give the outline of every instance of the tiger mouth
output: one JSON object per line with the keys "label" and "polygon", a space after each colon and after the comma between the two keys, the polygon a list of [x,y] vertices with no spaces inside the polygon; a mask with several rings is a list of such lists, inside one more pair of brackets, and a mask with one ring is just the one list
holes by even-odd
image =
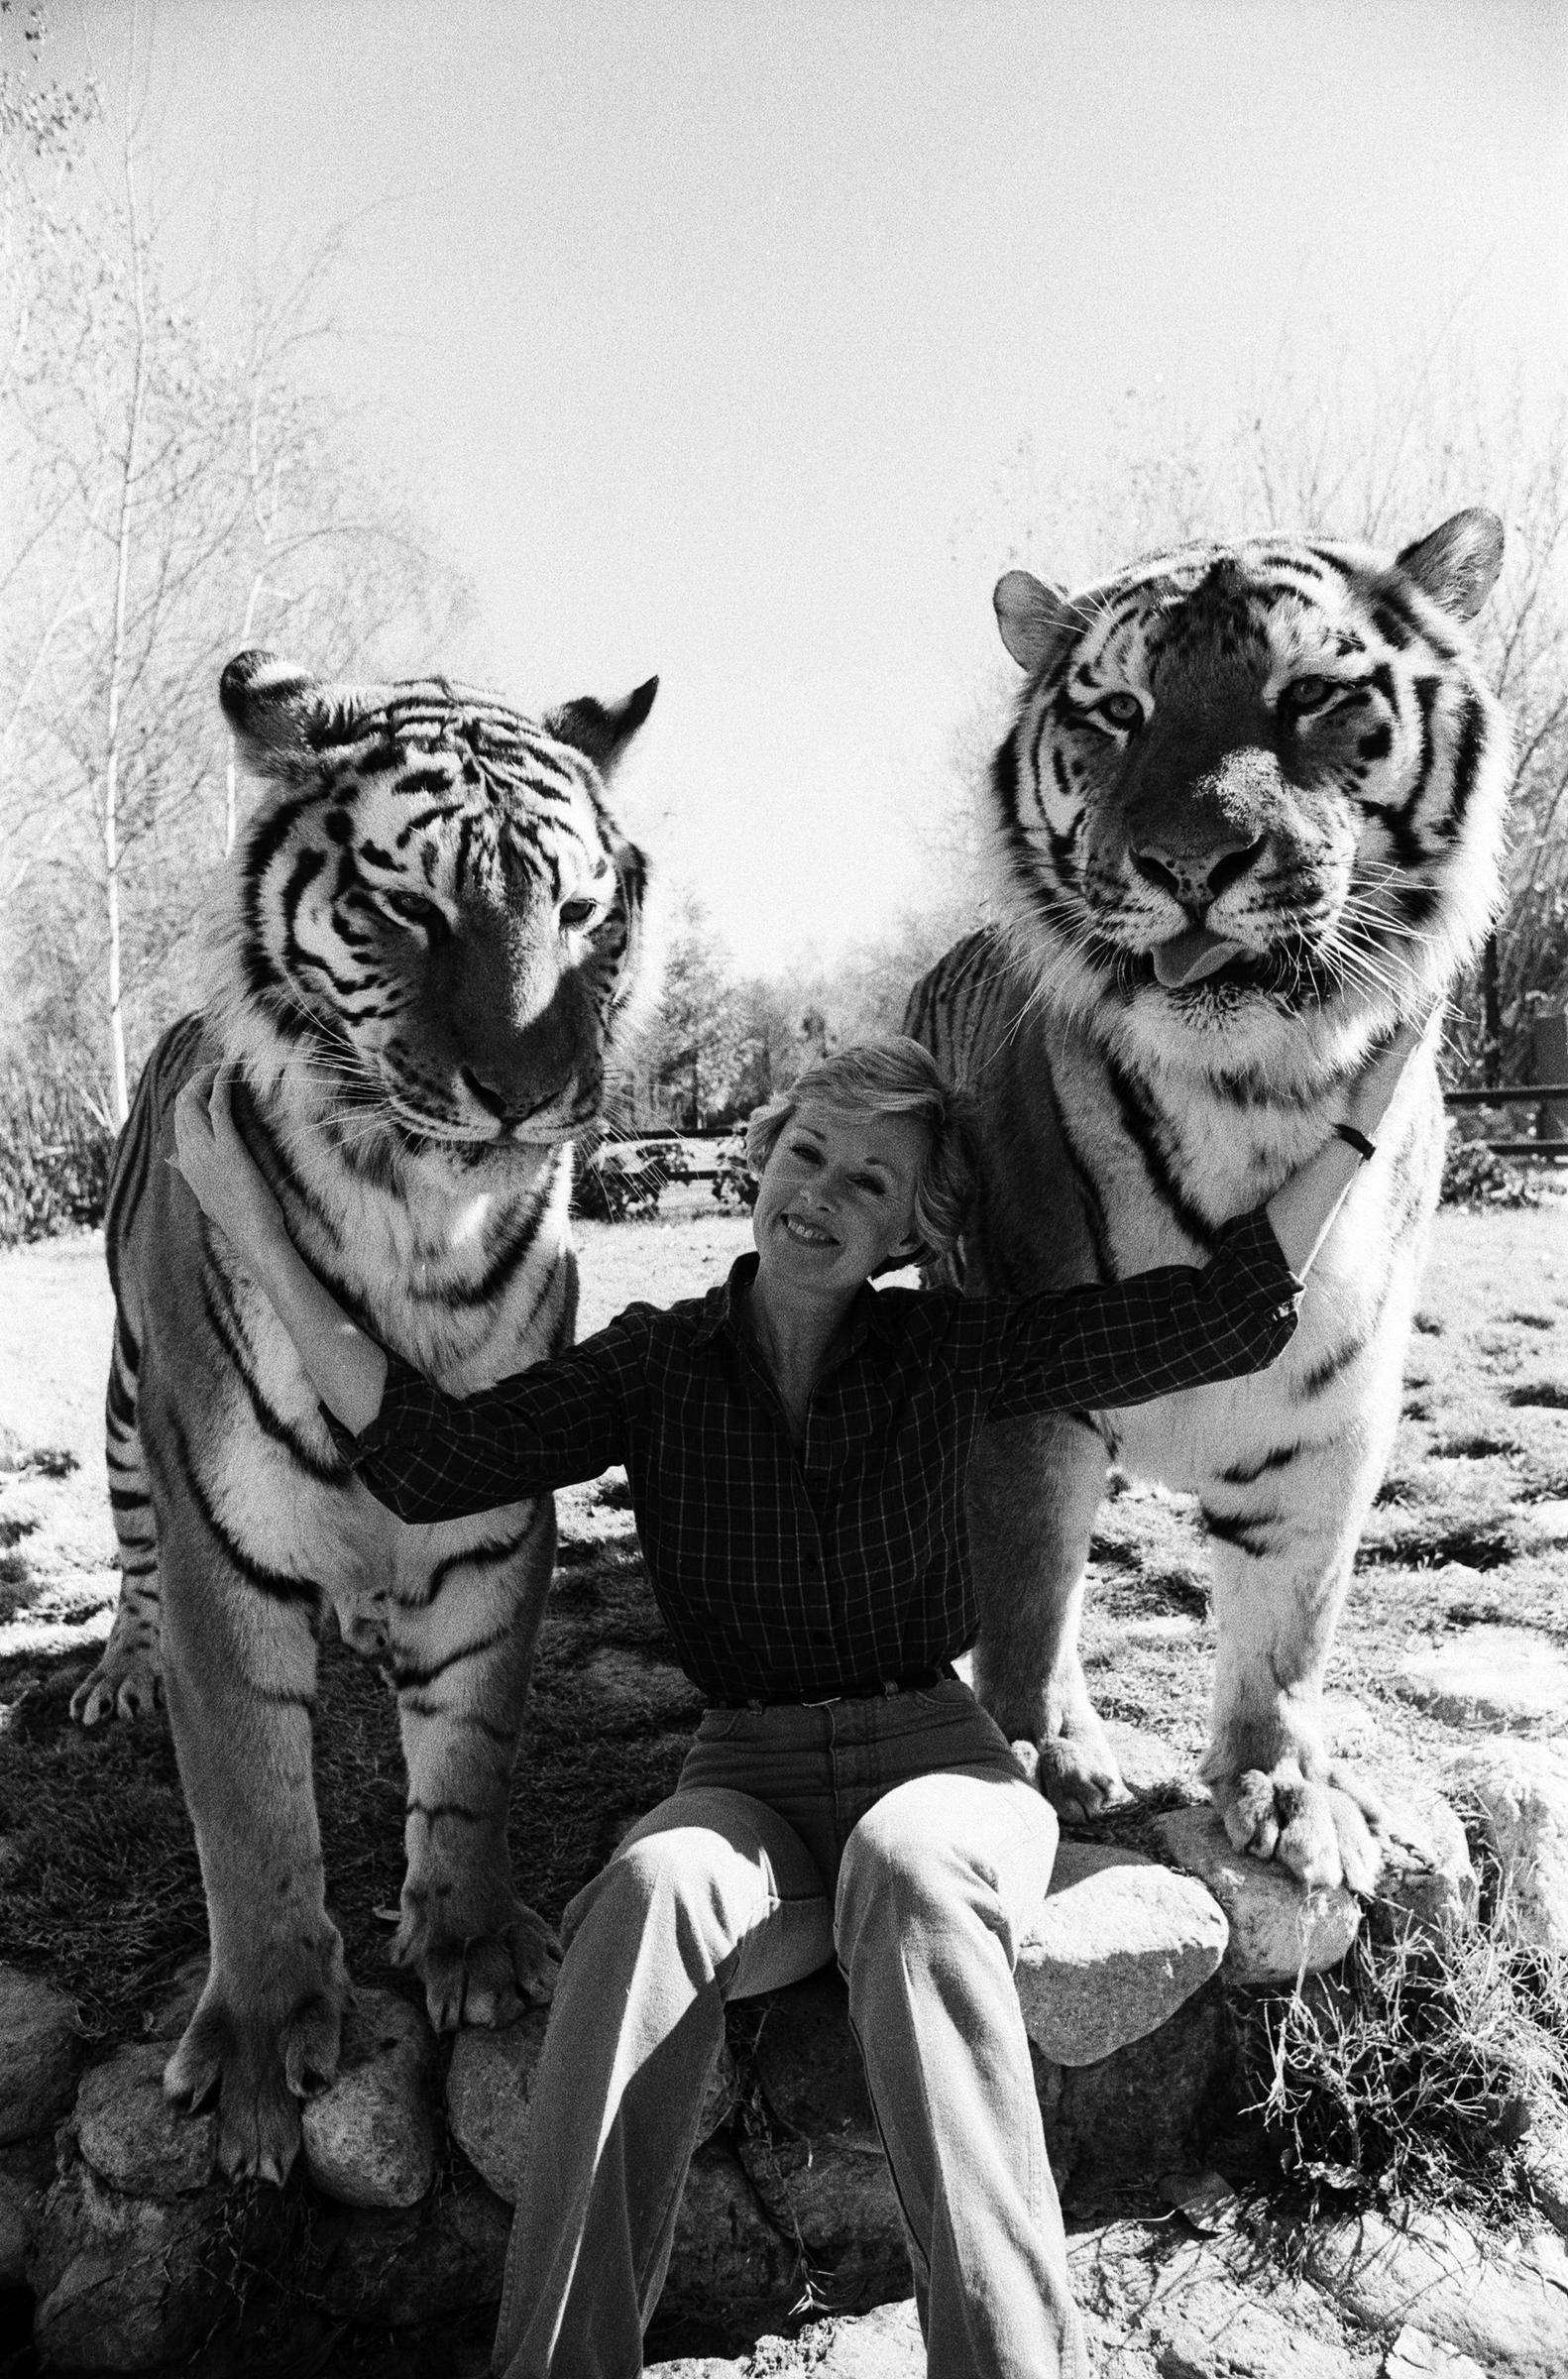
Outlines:
{"label": "tiger mouth", "polygon": [[1231,1003],[1248,994],[1296,1007],[1324,1004],[1345,987],[1336,970],[1303,940],[1292,940],[1263,952],[1238,951],[1207,972],[1176,985],[1160,980],[1153,951],[1116,950],[1112,959],[1117,986],[1126,994],[1147,990],[1158,991],[1165,1000],[1188,1008]]}

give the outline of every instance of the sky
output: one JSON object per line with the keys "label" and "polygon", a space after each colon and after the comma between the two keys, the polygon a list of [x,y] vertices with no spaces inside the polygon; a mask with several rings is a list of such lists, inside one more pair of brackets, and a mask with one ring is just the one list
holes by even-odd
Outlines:
{"label": "sky", "polygon": [[[933,830],[966,799],[955,754],[987,705],[1001,734],[1006,688],[989,592],[1021,542],[1049,557],[1051,522],[1009,517],[1021,443],[1068,477],[1094,477],[1116,418],[1154,396],[1195,421],[1228,416],[1288,339],[1297,376],[1328,378],[1347,354],[1395,371],[1459,318],[1469,339],[1548,380],[1568,366],[1568,11],[1551,1],[1014,0],[140,0],[149,170],[170,253],[219,284],[349,226],[323,296],[340,334],[331,367],[474,587],[496,688],[527,709],[582,691],[614,696],[657,671],[662,692],[625,782],[624,805],[666,884],[696,890],[747,972],[884,931],[929,883]],[[50,72],[123,81],[130,0],[52,0]]]}

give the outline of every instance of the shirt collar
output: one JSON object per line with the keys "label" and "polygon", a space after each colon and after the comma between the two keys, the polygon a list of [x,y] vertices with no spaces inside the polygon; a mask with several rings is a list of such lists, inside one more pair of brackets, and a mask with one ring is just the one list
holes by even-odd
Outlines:
{"label": "shirt collar", "polygon": [[[725,1281],[705,1295],[694,1337],[697,1344],[707,1344],[728,1328],[732,1336],[740,1334],[740,1307],[756,1272],[759,1259],[754,1249],[737,1257]],[[890,1344],[900,1333],[886,1303],[868,1282],[858,1291],[850,1308],[845,1336],[845,1352],[854,1350],[869,1333]]]}

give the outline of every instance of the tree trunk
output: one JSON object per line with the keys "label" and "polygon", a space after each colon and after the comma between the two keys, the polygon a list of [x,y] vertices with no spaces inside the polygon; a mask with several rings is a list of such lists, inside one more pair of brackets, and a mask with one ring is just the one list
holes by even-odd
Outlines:
{"label": "tree trunk", "polygon": [[108,944],[107,985],[114,1123],[119,1129],[130,1113],[122,996],[122,961],[118,814],[122,689],[124,681],[128,585],[138,455],[145,395],[148,340],[143,241],[137,210],[131,85],[135,61],[134,16],[127,76],[124,159],[137,331],[117,529],[116,591],[107,695],[107,724],[103,809]]}
{"label": "tree trunk", "polygon": [[1483,1068],[1484,1083],[1489,1087],[1498,1085],[1501,1080],[1502,1044],[1503,1037],[1499,951],[1496,933],[1489,933],[1483,946],[1482,961],[1483,1014],[1484,1022]]}

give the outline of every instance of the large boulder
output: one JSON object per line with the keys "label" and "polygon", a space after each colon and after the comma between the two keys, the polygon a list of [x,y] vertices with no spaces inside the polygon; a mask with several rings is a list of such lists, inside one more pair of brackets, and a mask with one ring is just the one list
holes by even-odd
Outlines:
{"label": "large boulder", "polygon": [[44,1978],[0,1965],[0,2145],[30,2137],[48,2129],[69,2109],[82,2047],[73,2003]]}
{"label": "large boulder", "polygon": [[1056,2064],[1086,2067],[1156,2030],[1218,1969],[1229,1941],[1226,1916],[1205,1885],[1134,1851],[1064,1841],[1059,1848],[1051,1887],[1031,1937],[1022,1947],[1015,1976],[1027,2031],[1041,2052]]}

